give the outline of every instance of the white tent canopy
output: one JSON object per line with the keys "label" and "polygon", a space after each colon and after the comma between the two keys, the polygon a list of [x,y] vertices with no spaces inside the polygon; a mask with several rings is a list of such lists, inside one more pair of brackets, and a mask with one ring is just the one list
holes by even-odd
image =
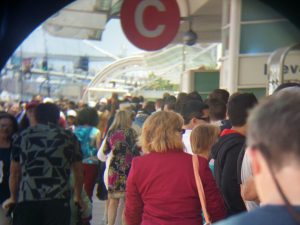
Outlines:
{"label": "white tent canopy", "polygon": [[[106,22],[111,18],[115,17],[119,17],[120,8],[122,4],[123,0],[77,0],[54,15],[45,22],[43,26],[50,34],[56,36],[81,39],[100,40],[105,27]],[[189,24],[188,20],[192,22],[192,29],[198,34],[198,41],[203,43],[214,42],[221,42],[221,29],[222,1],[218,0],[176,0],[180,9],[181,23],[179,31],[174,41],[175,43],[181,43],[183,34],[188,30]]]}

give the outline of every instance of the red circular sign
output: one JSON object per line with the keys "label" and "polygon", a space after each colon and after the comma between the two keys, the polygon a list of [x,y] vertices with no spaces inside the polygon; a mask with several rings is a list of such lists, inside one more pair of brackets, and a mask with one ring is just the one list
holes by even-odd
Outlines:
{"label": "red circular sign", "polygon": [[142,49],[151,51],[160,49],[164,47],[172,41],[176,35],[179,27],[180,21],[180,12],[176,0],[124,0],[120,13],[121,23],[124,32],[128,39],[136,46]]}

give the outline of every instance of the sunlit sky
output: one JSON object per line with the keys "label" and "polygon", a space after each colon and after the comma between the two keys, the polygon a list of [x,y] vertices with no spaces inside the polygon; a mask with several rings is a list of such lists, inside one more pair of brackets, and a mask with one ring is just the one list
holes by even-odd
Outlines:
{"label": "sunlit sky", "polygon": [[[80,52],[85,52],[83,48],[87,47],[87,53],[94,55],[89,47],[85,44],[83,40],[73,39],[69,39],[57,37],[52,36],[45,32],[43,33],[42,27],[40,26],[28,36],[22,44],[22,52],[30,52],[41,53],[45,52],[45,43],[47,43],[47,47],[49,52],[53,52],[59,54],[65,51],[66,55],[71,52],[75,55],[80,55]],[[111,19],[106,25],[105,29],[103,33],[100,41],[88,41],[98,48],[100,48],[116,56],[127,56],[138,53],[142,52],[144,50],[139,49],[130,43],[127,39],[122,30],[121,25],[119,19]]]}
{"label": "sunlit sky", "polygon": [[125,47],[127,49],[127,53],[131,54],[134,53],[141,52],[142,50],[137,48],[129,42],[123,32],[121,27],[120,20],[116,19],[111,19],[106,25],[105,30],[103,34],[102,39],[100,42],[100,46],[104,49],[114,54],[118,54],[119,53],[121,49]]}

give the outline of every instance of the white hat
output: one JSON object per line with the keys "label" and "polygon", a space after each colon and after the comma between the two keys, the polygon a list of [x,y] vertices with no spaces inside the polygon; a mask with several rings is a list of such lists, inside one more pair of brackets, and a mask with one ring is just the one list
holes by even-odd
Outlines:
{"label": "white hat", "polygon": [[66,114],[68,115],[66,116],[71,116],[76,117],[77,115],[76,111],[71,109],[69,110],[68,110]]}
{"label": "white hat", "polygon": [[54,103],[54,100],[51,98],[47,97],[43,99],[43,103]]}
{"label": "white hat", "polygon": [[105,104],[107,104],[107,99],[105,98],[101,98],[99,102]]}

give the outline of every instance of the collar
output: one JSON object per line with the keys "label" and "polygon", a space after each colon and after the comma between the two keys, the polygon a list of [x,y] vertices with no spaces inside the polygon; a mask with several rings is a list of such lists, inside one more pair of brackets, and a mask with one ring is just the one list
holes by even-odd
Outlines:
{"label": "collar", "polygon": [[221,132],[220,137],[231,134],[239,134],[245,136],[239,132],[235,131],[237,130],[229,129],[225,129]]}

